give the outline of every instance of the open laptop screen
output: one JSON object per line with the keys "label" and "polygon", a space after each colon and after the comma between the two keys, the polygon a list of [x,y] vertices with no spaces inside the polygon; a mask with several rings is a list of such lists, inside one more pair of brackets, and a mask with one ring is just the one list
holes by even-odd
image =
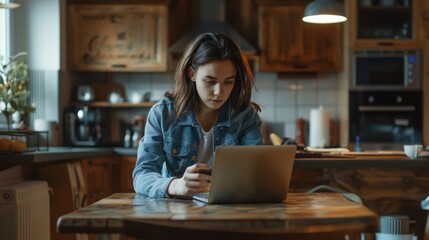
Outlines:
{"label": "open laptop screen", "polygon": [[255,146],[220,146],[216,148],[215,159],[212,174],[210,192],[205,194],[198,194],[194,196],[194,199],[211,203],[244,203],[267,202],[280,202],[286,199],[293,168],[293,163],[295,158],[296,146],[292,145],[272,146],[274,145],[259,145]]}

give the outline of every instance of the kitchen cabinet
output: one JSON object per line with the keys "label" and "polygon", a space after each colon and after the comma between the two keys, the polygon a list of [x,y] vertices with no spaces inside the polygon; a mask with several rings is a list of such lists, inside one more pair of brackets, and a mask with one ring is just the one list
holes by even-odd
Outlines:
{"label": "kitchen cabinet", "polygon": [[199,0],[155,0],[108,0],[104,1],[94,0],[67,0],[63,12],[65,26],[63,47],[66,54],[65,60],[68,69],[72,71],[107,72],[164,72],[175,68],[167,66],[171,58],[168,52],[168,47],[199,20]]}
{"label": "kitchen cabinet", "polygon": [[261,1],[257,1],[259,8],[259,36],[260,58],[260,71],[295,72],[334,72],[342,70],[343,54],[343,24],[341,23],[323,25],[306,23],[302,21],[304,10],[308,1]]}
{"label": "kitchen cabinet", "polygon": [[118,72],[131,71],[136,72],[153,71],[165,71],[167,68],[167,47],[168,5],[128,4],[115,5],[111,4],[72,4],[68,6],[68,33],[70,36],[68,39],[68,61],[70,69],[74,70],[93,71],[113,71]]}
{"label": "kitchen cabinet", "polygon": [[75,240],[80,238],[75,234],[69,234],[57,233],[56,226],[57,219],[62,215],[76,210],[87,205],[85,195],[86,187],[81,167],[81,163],[77,161],[59,164],[50,164],[41,166],[38,170],[38,178],[41,180],[47,181],[50,189],[51,189],[50,210],[50,239],[55,240]]}
{"label": "kitchen cabinet", "polygon": [[376,1],[360,0],[358,1],[348,1],[349,9],[350,33],[350,47],[357,49],[367,49],[371,48],[384,49],[418,49],[422,47],[422,42],[420,38],[420,31],[423,17],[422,4],[422,0],[381,1]]}
{"label": "kitchen cabinet", "polygon": [[116,156],[112,156],[106,157],[101,157],[85,159],[81,159],[82,170],[86,185],[86,200],[89,205],[118,191],[119,188],[118,183],[121,177],[115,169],[119,168]]}
{"label": "kitchen cabinet", "polygon": [[[61,20],[62,24],[61,39],[61,67],[60,76],[61,80],[60,93],[60,129],[66,128],[65,112],[72,107],[80,107],[101,108],[108,113],[113,126],[111,139],[117,143],[121,141],[120,125],[134,115],[144,115],[145,111],[152,106],[153,102],[144,102],[136,104],[128,103],[111,104],[106,101],[109,93],[117,89],[108,88],[113,86],[109,80],[114,75],[126,74],[126,78],[131,75],[143,74],[140,72],[166,72],[171,71],[175,68],[173,56],[168,53],[168,47],[179,38],[199,21],[199,0],[123,0],[65,0],[61,8]],[[95,96],[94,102],[76,102],[76,89],[83,85],[93,85]],[[138,48],[133,41],[146,45],[139,47],[147,47],[147,51],[142,48],[137,49],[145,52],[143,60],[139,61],[139,56],[124,46]],[[97,16],[104,20],[96,20],[92,23],[84,24],[84,22]],[[64,144],[66,137],[61,132],[59,144]],[[150,21],[139,20],[138,16],[147,17]],[[129,90],[122,87],[122,91],[117,91],[125,98],[124,90]],[[108,21],[107,16],[116,16]],[[141,42],[138,37],[146,37]],[[139,35],[130,35],[132,31]],[[133,89],[139,91],[146,91],[143,89]],[[115,24],[115,20],[122,23]],[[106,74],[108,79],[103,80]],[[151,34],[146,34],[146,29]]]}
{"label": "kitchen cabinet", "polygon": [[133,184],[132,173],[134,169],[136,161],[136,156],[122,156],[120,160],[120,164],[121,172],[120,177],[121,175],[121,180],[120,191],[123,192],[134,192]]}

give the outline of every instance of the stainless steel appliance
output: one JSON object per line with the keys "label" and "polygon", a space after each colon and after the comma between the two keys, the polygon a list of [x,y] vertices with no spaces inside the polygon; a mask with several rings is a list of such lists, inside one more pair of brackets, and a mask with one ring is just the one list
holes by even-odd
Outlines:
{"label": "stainless steel appliance", "polygon": [[362,50],[353,52],[351,62],[352,70],[351,83],[350,85],[352,90],[400,90],[407,89],[412,90],[421,89],[422,59],[422,55],[420,51],[414,50]]}
{"label": "stainless steel appliance", "polygon": [[382,149],[403,150],[403,144],[422,143],[422,93],[420,90],[414,91],[376,91],[350,91],[349,96],[349,141],[351,149],[354,149],[356,138],[360,138],[360,147],[364,150],[378,150]]}
{"label": "stainless steel appliance", "polygon": [[78,92],[77,99],[80,101],[88,102],[89,101],[93,101],[95,97],[94,94],[94,92],[91,86],[87,85],[81,85],[80,87],[79,85],[77,92]]}
{"label": "stainless steel appliance", "polygon": [[104,145],[103,141],[106,141],[106,137],[107,135],[104,131],[101,113],[99,109],[93,109],[86,106],[82,107],[68,109],[65,113],[65,140],[65,144],[71,146],[95,146]]}

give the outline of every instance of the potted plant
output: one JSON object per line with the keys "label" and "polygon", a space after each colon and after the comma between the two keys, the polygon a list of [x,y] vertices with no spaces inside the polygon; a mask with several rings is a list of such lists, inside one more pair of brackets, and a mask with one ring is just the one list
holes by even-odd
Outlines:
{"label": "potted plant", "polygon": [[28,70],[27,63],[19,59],[27,54],[24,52],[22,52],[10,57],[9,61],[3,62],[3,56],[0,56],[0,109],[1,113],[5,116],[7,122],[7,126],[9,133],[11,130],[10,123],[12,115],[16,112],[18,112],[22,115],[26,113],[34,112],[36,108],[28,104],[28,97],[30,96],[30,92],[26,89],[26,85],[28,78]]}

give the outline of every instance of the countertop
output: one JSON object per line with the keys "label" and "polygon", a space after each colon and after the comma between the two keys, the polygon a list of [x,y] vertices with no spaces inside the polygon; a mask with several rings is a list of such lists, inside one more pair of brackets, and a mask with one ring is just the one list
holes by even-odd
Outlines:
{"label": "countertop", "polygon": [[0,154],[0,164],[7,163],[40,163],[56,161],[61,161],[77,159],[94,157],[105,156],[114,154],[113,148],[105,148],[101,147],[97,148],[61,147],[49,147],[49,150],[27,152],[21,153],[4,153]]}
{"label": "countertop", "polygon": [[[39,151],[20,153],[6,153],[0,154],[0,164],[12,164],[35,163],[45,163],[72,160],[113,155],[115,154],[121,156],[136,156],[137,150],[138,149],[130,148],[93,147],[51,147],[46,151]],[[297,158],[294,163],[294,167],[299,168],[412,168],[429,167],[429,158],[411,160],[404,156],[359,156],[352,158],[345,158],[324,156],[323,158]]]}

